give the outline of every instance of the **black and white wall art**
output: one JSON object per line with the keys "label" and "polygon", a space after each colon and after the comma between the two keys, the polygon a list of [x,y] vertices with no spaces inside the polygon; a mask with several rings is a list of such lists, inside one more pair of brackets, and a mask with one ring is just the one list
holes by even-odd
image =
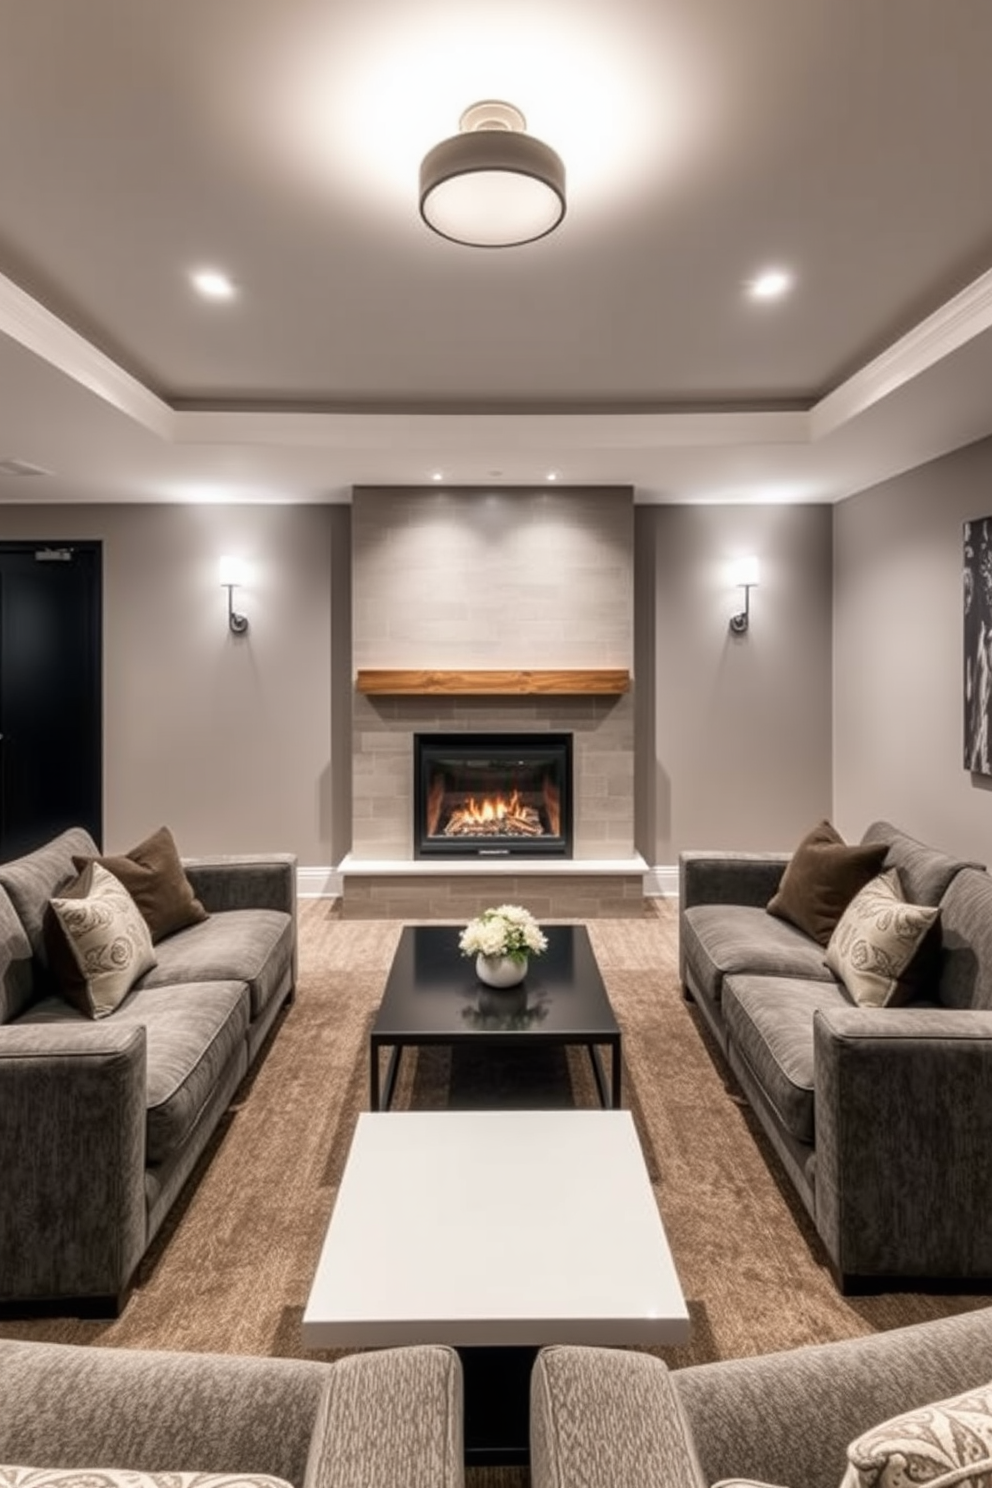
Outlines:
{"label": "black and white wall art", "polygon": [[992,777],[992,631],[992,516],[965,522],[963,530],[964,687],[964,765],[970,772]]}

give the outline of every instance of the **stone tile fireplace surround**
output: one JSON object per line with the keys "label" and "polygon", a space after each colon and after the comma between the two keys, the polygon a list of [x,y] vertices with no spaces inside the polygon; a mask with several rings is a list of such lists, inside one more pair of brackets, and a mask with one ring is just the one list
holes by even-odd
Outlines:
{"label": "stone tile fireplace surround", "polygon": [[[341,865],[345,916],[464,919],[495,900],[523,900],[539,915],[559,918],[641,913],[645,864],[634,851],[634,710],[632,690],[617,696],[374,696],[354,691],[352,851]],[[633,653],[633,493],[629,488],[507,489],[357,488],[352,495],[353,671],[381,668],[447,670],[632,668]],[[413,842],[414,733],[491,733],[503,731],[572,733],[574,780],[573,856],[569,861],[416,861]]]}

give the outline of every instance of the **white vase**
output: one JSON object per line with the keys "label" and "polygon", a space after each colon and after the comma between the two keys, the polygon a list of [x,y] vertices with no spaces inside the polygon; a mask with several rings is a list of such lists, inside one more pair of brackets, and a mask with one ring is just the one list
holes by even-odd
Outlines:
{"label": "white vase", "polygon": [[517,986],[525,978],[528,964],[526,958],[520,960],[507,956],[490,957],[479,953],[476,958],[475,967],[477,978],[487,986],[495,988],[507,988]]}

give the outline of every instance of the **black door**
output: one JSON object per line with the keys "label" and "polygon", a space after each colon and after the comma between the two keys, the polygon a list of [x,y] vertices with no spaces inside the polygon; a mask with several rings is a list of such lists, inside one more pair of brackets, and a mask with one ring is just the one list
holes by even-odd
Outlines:
{"label": "black door", "polygon": [[68,826],[85,826],[100,846],[102,829],[101,549],[98,543],[32,544],[0,543],[0,861],[28,852]]}

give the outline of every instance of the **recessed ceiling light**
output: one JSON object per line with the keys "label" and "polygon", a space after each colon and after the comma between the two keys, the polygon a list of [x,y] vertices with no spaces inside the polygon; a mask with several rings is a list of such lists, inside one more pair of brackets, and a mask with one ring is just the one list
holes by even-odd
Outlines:
{"label": "recessed ceiling light", "polygon": [[546,476],[546,480],[549,482],[555,482],[558,478],[558,471],[549,471]]}
{"label": "recessed ceiling light", "polygon": [[763,271],[749,283],[748,290],[751,297],[755,299],[767,300],[778,298],[785,294],[792,286],[792,276],[788,271],[778,268],[772,268]]}
{"label": "recessed ceiling light", "polygon": [[192,272],[190,276],[192,284],[199,294],[206,298],[217,300],[227,300],[233,298],[236,293],[235,285],[229,276],[222,271],[213,269],[203,269]]}
{"label": "recessed ceiling light", "polygon": [[436,482],[440,482],[443,478],[443,471],[434,471],[431,477],[432,481]]}

